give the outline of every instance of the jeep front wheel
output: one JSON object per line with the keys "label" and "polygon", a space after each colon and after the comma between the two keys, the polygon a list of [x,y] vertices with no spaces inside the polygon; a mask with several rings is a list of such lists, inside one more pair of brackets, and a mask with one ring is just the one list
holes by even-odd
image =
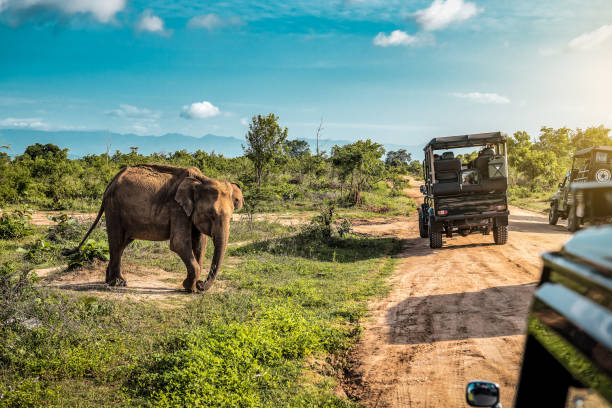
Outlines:
{"label": "jeep front wheel", "polygon": [[436,232],[432,231],[432,226],[430,222],[428,228],[428,233],[430,241],[430,248],[434,249],[439,248],[441,248],[443,244],[442,237],[442,232],[440,231]]}
{"label": "jeep front wheel", "polygon": [[551,206],[549,214],[549,224],[552,225],[556,225],[558,221],[559,217],[559,214],[557,208],[557,204],[554,200],[551,204]]}
{"label": "jeep front wheel", "polygon": [[504,226],[498,226],[493,228],[493,232],[494,240],[495,244],[500,245],[506,244],[507,242],[508,237],[507,226],[503,225]]}

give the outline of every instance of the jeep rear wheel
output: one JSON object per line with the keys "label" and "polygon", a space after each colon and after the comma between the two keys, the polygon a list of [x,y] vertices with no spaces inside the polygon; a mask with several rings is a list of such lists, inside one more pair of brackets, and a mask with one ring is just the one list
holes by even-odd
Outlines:
{"label": "jeep rear wheel", "polygon": [[508,237],[507,226],[503,225],[504,226],[498,226],[493,228],[493,230],[494,240],[495,244],[500,245],[506,244],[507,242]]}
{"label": "jeep rear wheel", "polygon": [[428,227],[425,222],[426,220],[422,210],[419,210],[419,218],[418,220],[420,237],[423,238],[427,238],[428,236]]}
{"label": "jeep rear wheel", "polygon": [[557,209],[557,205],[556,201],[551,202],[551,206],[549,214],[549,224],[552,225],[556,225],[558,221],[559,217],[559,214]]}
{"label": "jeep rear wheel", "polygon": [[441,231],[435,232],[432,231],[432,227],[430,222],[429,224],[428,233],[430,241],[430,248],[434,249],[437,248],[441,248],[443,244],[442,237],[442,233]]}

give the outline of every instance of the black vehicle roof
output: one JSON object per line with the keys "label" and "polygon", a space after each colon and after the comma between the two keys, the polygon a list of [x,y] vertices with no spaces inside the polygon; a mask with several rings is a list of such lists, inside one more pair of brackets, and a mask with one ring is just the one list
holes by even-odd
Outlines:
{"label": "black vehicle roof", "polygon": [[575,157],[584,157],[590,155],[592,151],[608,151],[612,152],[612,146],[594,146],[579,151],[574,154]]}
{"label": "black vehicle roof", "polygon": [[506,142],[506,136],[501,134],[501,132],[491,132],[489,133],[471,134],[465,135],[442,137],[432,139],[424,148],[425,151],[429,148],[434,150],[458,148],[476,146],[483,146],[489,143]]}

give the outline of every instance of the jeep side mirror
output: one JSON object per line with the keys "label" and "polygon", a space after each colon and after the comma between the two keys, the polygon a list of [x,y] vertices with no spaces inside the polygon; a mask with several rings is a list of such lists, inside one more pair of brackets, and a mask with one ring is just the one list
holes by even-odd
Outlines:
{"label": "jeep side mirror", "polygon": [[471,381],[466,388],[466,401],[470,406],[479,407],[502,407],[499,405],[499,385],[491,382],[478,380],[479,381]]}
{"label": "jeep side mirror", "polygon": [[426,193],[426,187],[425,185],[421,185],[420,188],[420,192],[425,195]]}

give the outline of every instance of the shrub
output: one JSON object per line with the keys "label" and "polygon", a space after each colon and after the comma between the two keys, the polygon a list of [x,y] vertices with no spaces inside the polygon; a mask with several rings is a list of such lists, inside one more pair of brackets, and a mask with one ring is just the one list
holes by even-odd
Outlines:
{"label": "shrub", "polygon": [[56,258],[60,255],[59,247],[55,246],[47,240],[40,238],[35,241],[31,244],[27,245],[25,249],[19,247],[18,251],[25,252],[24,259],[34,264],[40,264],[50,260],[52,258]]}
{"label": "shrub", "polygon": [[109,260],[109,248],[103,243],[101,243],[92,239],[88,239],[82,247],[78,249],[75,253],[68,255],[68,269],[73,269],[92,262],[97,259],[107,261]]}
{"label": "shrub", "polygon": [[47,217],[56,223],[54,226],[50,227],[47,233],[47,238],[52,241],[56,242],[64,240],[73,240],[79,238],[82,234],[82,227],[80,222],[76,218],[70,217],[66,214],[60,214],[62,215]]}
{"label": "shrub", "polygon": [[197,407],[256,407],[264,405],[275,405],[266,400],[276,391],[288,385],[283,379],[282,370],[293,370],[294,375],[298,374],[301,359],[315,351],[322,350],[322,332],[321,327],[290,306],[265,307],[253,320],[246,322],[236,322],[214,321],[201,328],[190,331],[177,331],[166,342],[159,345],[157,353],[139,365],[128,384],[132,392],[145,397],[156,407],[190,406]]}
{"label": "shrub", "polygon": [[11,325],[20,324],[28,320],[31,316],[29,315],[33,301],[37,293],[33,285],[35,281],[35,277],[26,270],[18,270],[14,263],[5,263],[0,266],[0,328],[4,328]]}
{"label": "shrub", "polygon": [[27,212],[19,211],[12,214],[4,213],[0,218],[0,239],[12,239],[24,237],[32,233],[32,229],[29,222],[30,218]]}

